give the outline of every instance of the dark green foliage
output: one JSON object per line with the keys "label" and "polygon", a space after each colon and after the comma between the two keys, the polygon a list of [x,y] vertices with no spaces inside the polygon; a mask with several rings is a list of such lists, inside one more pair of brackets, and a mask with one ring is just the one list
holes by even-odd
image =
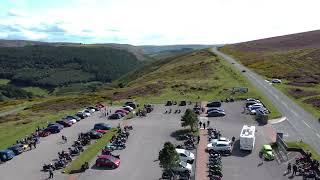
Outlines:
{"label": "dark green foliage", "polygon": [[30,98],[32,97],[32,93],[26,91],[20,88],[16,87],[12,85],[1,85],[0,88],[0,101],[3,101],[9,99],[7,98],[16,99]]}
{"label": "dark green foliage", "polygon": [[6,78],[11,79],[13,83],[25,85],[33,85],[45,87],[53,87],[70,84],[70,83],[96,81],[109,82],[142,65],[134,55],[124,50],[102,47],[83,47],[61,46],[57,47],[53,46],[27,46],[25,47],[4,47],[0,48],[0,78]]}
{"label": "dark green foliage", "polygon": [[189,126],[192,131],[194,131],[194,129],[197,125],[199,120],[198,119],[197,114],[196,116],[195,112],[190,109],[187,109],[184,115],[183,114],[181,121],[183,122],[181,123],[182,127],[184,127]]}
{"label": "dark green foliage", "polygon": [[179,160],[179,156],[175,149],[174,145],[173,144],[169,142],[165,142],[164,146],[162,150],[160,150],[158,160],[159,158],[160,164],[164,169],[170,169],[175,167],[178,166]]}

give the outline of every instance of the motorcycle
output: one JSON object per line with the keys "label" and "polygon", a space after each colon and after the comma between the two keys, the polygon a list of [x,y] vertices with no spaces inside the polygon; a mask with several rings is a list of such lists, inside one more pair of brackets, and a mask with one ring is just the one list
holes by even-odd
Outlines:
{"label": "motorcycle", "polygon": [[55,170],[55,168],[52,163],[48,164],[44,164],[42,168],[42,171],[49,171],[51,169]]}
{"label": "motorcycle", "polygon": [[63,161],[60,160],[54,163],[54,165],[55,169],[58,170],[56,169],[61,169],[65,167],[66,167],[66,163]]}

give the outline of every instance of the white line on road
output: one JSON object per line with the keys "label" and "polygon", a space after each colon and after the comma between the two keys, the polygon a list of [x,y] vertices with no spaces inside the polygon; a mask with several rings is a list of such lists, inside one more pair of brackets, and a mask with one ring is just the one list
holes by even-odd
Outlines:
{"label": "white line on road", "polygon": [[312,127],[303,120],[303,123],[310,128]]}
{"label": "white line on road", "polygon": [[319,139],[320,137],[320,136],[317,132],[316,134],[318,137]]}

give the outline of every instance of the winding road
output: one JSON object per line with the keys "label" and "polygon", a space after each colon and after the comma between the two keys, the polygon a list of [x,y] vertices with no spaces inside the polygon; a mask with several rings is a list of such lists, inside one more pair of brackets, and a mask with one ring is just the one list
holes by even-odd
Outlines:
{"label": "winding road", "polygon": [[212,48],[212,51],[223,58],[228,62],[234,65],[240,72],[244,70],[246,71],[242,74],[246,77],[272,101],[276,108],[280,111],[283,116],[287,117],[287,120],[292,126],[298,134],[298,137],[316,149],[319,154],[320,152],[320,125],[316,118],[302,108],[290,99],[287,96],[267,82],[260,76],[244,66],[236,61],[235,59],[217,50],[217,48]]}

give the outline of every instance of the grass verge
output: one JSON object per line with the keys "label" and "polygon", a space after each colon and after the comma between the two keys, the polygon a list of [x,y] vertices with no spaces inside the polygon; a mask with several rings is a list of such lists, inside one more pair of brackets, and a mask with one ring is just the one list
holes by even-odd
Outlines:
{"label": "grass verge", "polygon": [[80,166],[86,162],[90,162],[99,152],[107,143],[111,138],[117,131],[117,129],[115,128],[113,128],[105,134],[104,135],[101,139],[97,140],[96,142],[92,144],[83,152],[74,160],[71,163],[71,164],[66,167],[63,171],[66,173],[70,173],[73,171],[79,170],[82,167]]}
{"label": "grass verge", "polygon": [[317,159],[315,160],[320,160],[320,156],[314,148],[307,144],[303,142],[293,141],[289,141],[291,142],[286,142],[287,146],[293,148],[302,148],[305,152],[310,151],[312,154],[312,158]]}

